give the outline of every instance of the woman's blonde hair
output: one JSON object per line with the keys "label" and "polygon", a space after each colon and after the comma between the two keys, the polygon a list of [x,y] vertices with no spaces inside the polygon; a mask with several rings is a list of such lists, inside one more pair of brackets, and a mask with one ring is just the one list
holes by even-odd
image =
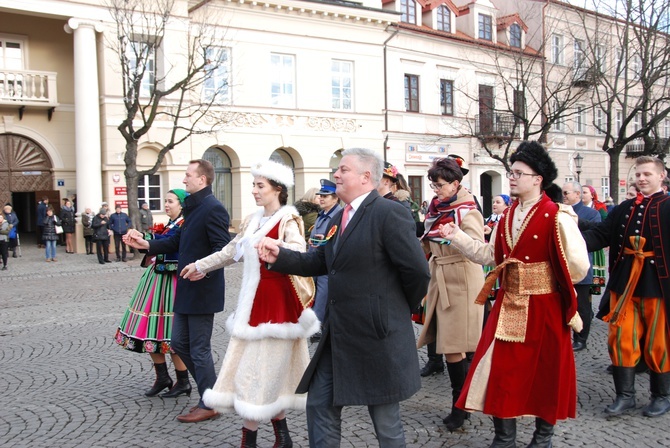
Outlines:
{"label": "woman's blonde hair", "polygon": [[309,188],[304,194],[301,199],[302,201],[309,202],[314,202],[316,198],[316,193],[320,190],[316,188]]}

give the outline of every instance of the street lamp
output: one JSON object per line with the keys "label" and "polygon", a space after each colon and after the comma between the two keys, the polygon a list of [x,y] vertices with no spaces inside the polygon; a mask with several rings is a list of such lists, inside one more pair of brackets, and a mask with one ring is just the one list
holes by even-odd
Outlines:
{"label": "street lamp", "polygon": [[575,163],[576,169],[577,178],[577,182],[580,183],[580,175],[582,171],[582,163],[584,158],[578,153],[577,153],[575,157],[573,159]]}

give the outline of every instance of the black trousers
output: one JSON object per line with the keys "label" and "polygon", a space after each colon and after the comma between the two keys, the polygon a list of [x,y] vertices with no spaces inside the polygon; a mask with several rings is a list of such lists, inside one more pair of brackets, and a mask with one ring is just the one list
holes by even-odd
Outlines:
{"label": "black trousers", "polygon": [[3,266],[7,266],[8,256],[8,241],[0,241],[0,253],[2,260]]}
{"label": "black trousers", "polygon": [[575,342],[586,342],[589,336],[591,323],[594,315],[592,308],[590,290],[590,285],[581,285],[574,285],[577,295],[577,302],[578,313],[583,322],[583,330],[579,333],[573,332],[573,338]]}
{"label": "black trousers", "polygon": [[[98,261],[101,262],[109,261],[109,240],[96,240],[96,248]],[[104,259],[103,257],[104,254]]]}
{"label": "black trousers", "polygon": [[126,260],[126,247],[122,240],[123,236],[122,234],[116,234],[115,232],[114,237],[115,250],[116,258],[117,260],[121,259]]}

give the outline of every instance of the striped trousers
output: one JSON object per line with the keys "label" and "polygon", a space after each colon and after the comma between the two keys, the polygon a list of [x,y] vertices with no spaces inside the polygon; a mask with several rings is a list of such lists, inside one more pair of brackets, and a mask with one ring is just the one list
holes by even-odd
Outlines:
{"label": "striped trousers", "polygon": [[[670,347],[670,340],[667,328],[665,307],[663,298],[648,298],[632,297],[622,312],[617,325],[609,324],[608,345],[609,352],[613,366],[624,367],[634,367],[643,356],[651,371],[658,373],[670,372],[670,359],[668,359],[668,347]],[[615,293],[611,293],[610,300],[610,306],[613,310],[621,296]]]}

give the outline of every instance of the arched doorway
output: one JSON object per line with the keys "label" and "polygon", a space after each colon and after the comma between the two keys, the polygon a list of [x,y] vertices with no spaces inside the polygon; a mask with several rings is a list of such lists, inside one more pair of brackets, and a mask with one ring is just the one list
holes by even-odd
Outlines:
{"label": "arched doorway", "polygon": [[204,152],[203,159],[209,161],[213,165],[215,173],[212,189],[214,195],[228,210],[232,209],[233,194],[232,187],[232,174],[231,170],[232,164],[230,159],[226,153],[221,149],[217,147],[211,147]]}
{"label": "arched doorway", "polygon": [[20,221],[19,232],[31,232],[35,230],[36,210],[36,203],[46,195],[58,213],[60,204],[60,192],[53,189],[53,165],[46,151],[37,143],[31,139],[24,136],[6,133],[8,134],[0,134],[0,203],[12,203]]}
{"label": "arched doorway", "polygon": [[[286,150],[280,148],[276,149],[271,155],[269,159],[275,162],[280,163],[289,167],[295,171],[295,164],[292,157]],[[288,204],[293,204],[295,201],[295,187],[288,188]]]}
{"label": "arched doorway", "polygon": [[331,181],[334,181],[334,176],[333,178],[334,173],[338,170],[339,164],[342,158],[342,153],[343,149],[339,149],[332,154],[329,164],[329,166],[331,170],[330,176],[329,176]]}

